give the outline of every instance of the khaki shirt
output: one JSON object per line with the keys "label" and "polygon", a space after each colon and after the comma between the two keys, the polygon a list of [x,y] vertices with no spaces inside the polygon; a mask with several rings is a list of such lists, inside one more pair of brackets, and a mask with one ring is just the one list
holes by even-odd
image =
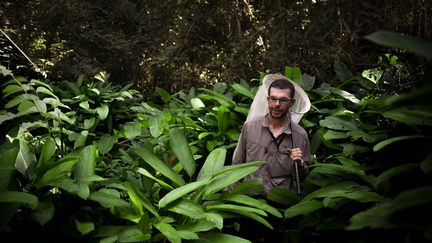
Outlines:
{"label": "khaki shirt", "polygon": [[[288,153],[288,149],[294,148],[300,148],[302,152],[302,159],[307,165],[310,160],[310,149],[309,140],[306,131],[296,123],[292,123],[292,132],[289,123],[286,124],[281,135],[274,141],[270,131],[267,116],[266,116],[244,123],[237,145],[233,155],[233,164],[237,164],[255,161],[264,161],[268,163],[261,165],[259,169],[245,178],[247,180],[256,178],[260,178],[264,185],[265,192],[268,193],[271,188],[276,187],[283,187],[289,189],[293,187],[292,179],[293,167],[293,163]],[[294,146],[293,147],[291,137],[293,133]],[[282,139],[278,149],[277,142]]]}

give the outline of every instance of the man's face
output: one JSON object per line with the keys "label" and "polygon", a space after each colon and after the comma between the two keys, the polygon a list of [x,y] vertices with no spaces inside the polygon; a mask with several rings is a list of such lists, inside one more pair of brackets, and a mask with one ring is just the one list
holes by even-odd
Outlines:
{"label": "man's face", "polygon": [[288,89],[280,89],[272,87],[271,89],[270,87],[270,94],[267,99],[269,107],[269,112],[270,116],[274,119],[283,119],[286,117],[290,107],[293,105],[295,100],[291,97],[291,91]]}

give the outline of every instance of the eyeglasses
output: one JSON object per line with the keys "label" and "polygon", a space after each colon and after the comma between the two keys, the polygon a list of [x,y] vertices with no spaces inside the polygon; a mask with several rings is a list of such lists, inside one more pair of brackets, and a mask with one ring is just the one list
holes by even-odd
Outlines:
{"label": "eyeglasses", "polygon": [[284,98],[285,97],[279,98],[273,96],[269,96],[268,98],[272,103],[276,103],[278,101],[283,104],[285,104],[289,103],[292,99]]}

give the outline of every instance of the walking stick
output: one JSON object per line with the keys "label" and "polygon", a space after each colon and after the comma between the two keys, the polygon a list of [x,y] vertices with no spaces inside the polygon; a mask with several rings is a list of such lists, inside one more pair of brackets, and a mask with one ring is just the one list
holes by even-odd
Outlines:
{"label": "walking stick", "polygon": [[[299,161],[295,161],[293,160],[296,183],[297,194],[300,195],[301,195],[300,181],[298,169],[298,165],[297,162]],[[290,118],[289,124],[291,132],[291,136],[292,150],[294,147],[294,142],[292,126],[291,113],[289,113],[289,120]]]}

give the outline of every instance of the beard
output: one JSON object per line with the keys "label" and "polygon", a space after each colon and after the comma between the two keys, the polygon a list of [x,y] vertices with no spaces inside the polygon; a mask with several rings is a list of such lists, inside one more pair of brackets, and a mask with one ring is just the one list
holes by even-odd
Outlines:
{"label": "beard", "polygon": [[281,120],[281,119],[285,119],[285,118],[287,115],[287,111],[279,108],[274,108],[270,107],[270,113],[269,111],[270,116],[274,119]]}

